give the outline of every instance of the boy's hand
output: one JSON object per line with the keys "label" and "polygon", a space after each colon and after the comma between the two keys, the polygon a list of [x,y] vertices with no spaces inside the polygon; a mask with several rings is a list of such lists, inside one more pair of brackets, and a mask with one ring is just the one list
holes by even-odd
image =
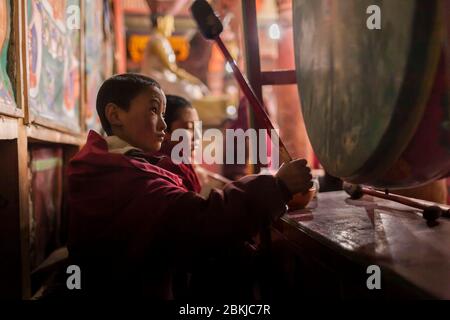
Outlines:
{"label": "boy's hand", "polygon": [[307,164],[306,159],[299,159],[286,163],[282,164],[275,176],[282,180],[291,193],[293,195],[297,193],[306,193],[313,185],[311,171]]}

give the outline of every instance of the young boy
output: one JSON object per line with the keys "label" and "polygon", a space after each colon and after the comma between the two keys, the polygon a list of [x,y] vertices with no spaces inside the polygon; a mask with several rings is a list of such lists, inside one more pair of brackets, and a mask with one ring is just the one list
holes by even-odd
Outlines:
{"label": "young boy", "polygon": [[115,75],[103,83],[97,95],[97,111],[104,129],[108,136],[106,140],[92,130],[85,145],[71,161],[68,168],[70,221],[68,245],[71,263],[80,266],[82,287],[77,294],[103,297],[142,296],[166,299],[172,298],[171,285],[171,266],[189,264],[199,251],[246,239],[255,234],[263,223],[277,218],[285,212],[286,204],[294,193],[307,191],[312,185],[310,171],[304,159],[288,163],[281,167],[275,176],[265,175],[245,177],[226,186],[223,190],[213,191],[207,199],[187,190],[178,176],[158,166],[161,159],[151,155],[159,150],[164,139],[166,127],[164,120],[166,98],[158,83],[146,76],[134,74]]}
{"label": "young boy", "polygon": [[[171,135],[175,130],[180,129],[187,130],[192,138],[190,146],[192,152],[194,149],[194,123],[199,120],[198,114],[195,108],[185,99],[179,96],[171,95],[166,95],[166,109],[164,117],[167,126],[165,139],[163,142],[159,153],[170,158],[173,148],[178,142],[171,140]],[[182,163],[177,165],[170,161],[164,161],[160,166],[177,175],[183,180],[183,185],[189,190],[197,193],[201,193],[201,185],[196,172],[192,164],[186,163]]]}

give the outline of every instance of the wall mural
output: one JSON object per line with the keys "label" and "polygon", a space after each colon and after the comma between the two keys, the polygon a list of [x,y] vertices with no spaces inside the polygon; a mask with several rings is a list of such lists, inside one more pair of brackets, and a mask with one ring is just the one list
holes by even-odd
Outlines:
{"label": "wall mural", "polygon": [[91,129],[101,132],[101,125],[96,112],[96,98],[98,90],[105,79],[111,76],[113,72],[114,56],[114,52],[113,35],[111,25],[111,12],[108,0],[85,0],[85,10],[86,14],[85,21],[85,32],[86,86],[87,90],[86,95],[86,115],[85,120],[87,129]]}
{"label": "wall mural", "polygon": [[11,15],[10,0],[0,0],[0,112],[4,108],[9,109],[16,106],[13,92],[11,82],[7,73],[7,56],[9,44],[11,23]]}
{"label": "wall mural", "polygon": [[29,149],[29,168],[30,190],[30,260],[31,268],[34,269],[47,258],[50,253],[61,246],[61,234],[62,188],[63,166],[63,151],[62,147],[56,147],[52,148],[35,145]]}
{"label": "wall mural", "polygon": [[79,8],[80,0],[28,0],[27,14],[28,36],[29,100],[30,111],[33,115],[41,117],[74,131],[80,131],[79,115],[80,105],[80,28],[69,28],[69,19],[74,15],[69,6]]}

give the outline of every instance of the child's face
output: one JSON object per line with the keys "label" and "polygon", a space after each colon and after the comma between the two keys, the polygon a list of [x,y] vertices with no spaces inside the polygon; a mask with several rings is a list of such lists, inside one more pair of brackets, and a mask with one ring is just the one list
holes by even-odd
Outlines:
{"label": "child's face", "polygon": [[[187,129],[191,137],[191,150],[193,150],[195,146],[194,143],[194,122],[199,121],[199,117],[197,112],[195,108],[187,107],[182,109],[178,112],[178,115],[177,120],[173,121],[171,125],[170,132],[172,132],[177,129]],[[166,138],[170,139],[170,135]]]}
{"label": "child's face", "polygon": [[166,106],[166,99],[164,93],[160,89],[150,86],[132,100],[128,111],[124,110],[120,111],[120,119],[121,125],[119,128],[121,138],[133,146],[141,149],[146,152],[153,152],[157,151],[161,148],[161,144],[164,139],[165,135],[166,124],[163,119]]}

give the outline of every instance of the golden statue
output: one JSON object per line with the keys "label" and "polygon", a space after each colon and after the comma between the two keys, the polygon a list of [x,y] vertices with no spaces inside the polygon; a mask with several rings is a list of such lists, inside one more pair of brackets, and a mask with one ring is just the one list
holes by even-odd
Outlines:
{"label": "golden statue", "polygon": [[141,72],[153,78],[160,83],[165,93],[181,96],[191,101],[199,100],[209,94],[209,90],[203,82],[183,69],[178,67],[176,63],[176,57],[172,47],[168,39],[172,34],[174,30],[174,17],[170,15],[158,16],[144,54]]}
{"label": "golden statue", "polygon": [[168,39],[172,34],[174,30],[174,18],[172,15],[156,16],[153,22],[153,30],[150,36],[150,39],[145,50],[141,69],[141,73],[145,74],[158,81],[166,94],[178,95],[190,101],[197,110],[203,123],[212,126],[220,126],[228,117],[226,109],[230,102],[230,96],[226,95],[211,95],[207,86],[199,79],[185,70],[177,66],[176,60],[176,56]]}

